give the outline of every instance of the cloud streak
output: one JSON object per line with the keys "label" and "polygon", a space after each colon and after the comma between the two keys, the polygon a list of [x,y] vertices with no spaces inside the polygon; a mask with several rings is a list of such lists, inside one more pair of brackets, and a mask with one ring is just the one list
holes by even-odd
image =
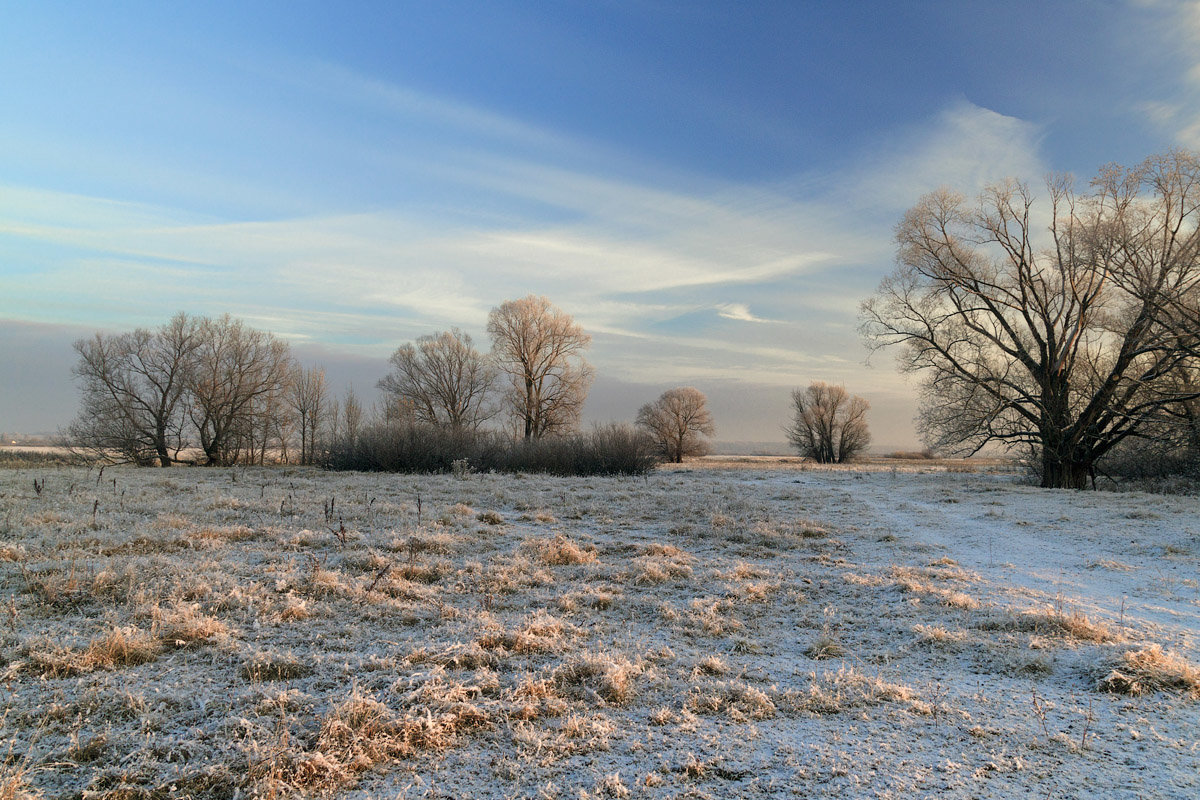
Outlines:
{"label": "cloud streak", "polygon": [[[529,292],[547,295],[597,335],[592,360],[613,379],[657,385],[738,380],[783,388],[816,378],[861,383],[863,353],[854,332],[854,308],[891,263],[891,225],[902,210],[940,182],[970,190],[990,179],[1039,170],[1039,128],[962,102],[841,168],[765,184],[745,184],[650,172],[638,180],[624,175],[629,163],[597,165],[594,149],[470,107],[447,104],[334,70],[321,78],[331,86],[354,85],[349,97],[457,129],[462,139],[502,140],[502,148],[446,149],[446,160],[420,168],[420,180],[435,181],[450,212],[403,201],[366,210],[329,209],[319,213],[263,219],[216,219],[173,207],[13,186],[0,186],[0,254],[28,269],[4,268],[18,292],[0,300],[0,316],[63,323],[64,310],[91,304],[87,319],[109,329],[155,324],[177,309],[213,314],[228,311],[299,343],[322,344],[364,357],[384,358],[399,342],[454,325],[481,332],[489,307]],[[545,144],[554,157],[542,163],[512,151]],[[140,299],[138,314],[120,311],[134,295]],[[897,388],[898,382],[876,376],[870,382]],[[382,177],[400,182],[407,167]]]}

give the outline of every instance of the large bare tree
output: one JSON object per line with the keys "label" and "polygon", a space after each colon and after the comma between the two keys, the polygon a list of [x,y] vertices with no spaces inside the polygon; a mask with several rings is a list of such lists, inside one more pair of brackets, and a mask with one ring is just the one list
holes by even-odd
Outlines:
{"label": "large bare tree", "polygon": [[637,415],[637,424],[647,430],[667,460],[674,463],[681,463],[685,457],[704,455],[709,452],[709,444],[705,439],[715,434],[715,428],[705,395],[693,387],[679,387],[665,391],[655,402],[643,405]]}
{"label": "large bare tree", "polygon": [[1041,235],[1029,188],[1011,181],[987,189],[974,205],[947,189],[928,195],[907,212],[897,229],[898,268],[862,306],[864,335],[871,346],[900,345],[900,368],[925,376],[920,426],[928,444],[974,451],[991,442],[1034,453],[1044,487],[1085,488],[1097,461],[1123,440],[1146,434],[1149,424],[1198,396],[1196,386],[1176,380],[1178,373],[1196,368],[1200,322],[1200,160],[1194,152],[1176,151],[1150,158],[1134,168],[1106,167],[1081,193],[1064,177],[1049,179],[1048,231]]}
{"label": "large bare tree", "polygon": [[269,333],[252,328],[227,314],[217,319],[203,319],[200,328],[200,345],[195,354],[195,366],[190,375],[190,414],[199,434],[201,446],[208,464],[227,465],[249,456],[257,458],[256,448],[264,414],[278,413],[280,406],[278,399],[286,388],[292,365],[287,344]]}
{"label": "large bare tree", "polygon": [[593,373],[582,355],[592,340],[571,317],[551,304],[546,297],[530,296],[505,302],[490,311],[487,329],[492,341],[492,354],[498,367],[510,377],[512,384],[506,399],[510,410],[527,440],[570,430],[577,426]]}
{"label": "large bare tree", "polygon": [[455,328],[438,334],[419,337],[415,342],[402,345],[391,355],[392,372],[379,381],[378,387],[393,396],[392,406],[411,408],[413,416],[423,422],[456,430],[473,430],[497,412],[489,403],[489,394],[495,382],[496,370],[486,357],[476,350],[469,335]]}
{"label": "large bare tree", "polygon": [[195,353],[200,343],[197,321],[180,312],[158,330],[137,329],[132,332],[113,336],[97,333],[93,338],[76,341],[73,347],[80,357],[73,371],[82,384],[83,396],[80,416],[69,428],[70,439],[76,446],[137,463],[156,461],[162,466],[169,466],[184,445],[182,403]]}
{"label": "large bare tree", "polygon": [[785,429],[790,442],[804,455],[820,463],[843,463],[851,460],[865,451],[871,440],[866,420],[869,404],[862,397],[849,395],[844,387],[818,381],[811,383],[805,390],[795,389],[792,394],[794,417],[790,426]]}

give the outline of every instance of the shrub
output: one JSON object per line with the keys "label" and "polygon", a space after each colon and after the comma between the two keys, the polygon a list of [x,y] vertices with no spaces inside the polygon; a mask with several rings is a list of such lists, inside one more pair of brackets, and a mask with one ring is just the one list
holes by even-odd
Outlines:
{"label": "shrub", "polygon": [[651,444],[644,435],[627,425],[598,426],[590,432],[531,440],[516,440],[494,431],[468,431],[420,424],[392,425],[383,424],[362,429],[355,437],[337,442],[331,448],[323,465],[329,469],[421,473],[452,473],[465,475],[470,471],[539,472],[561,475],[645,474],[658,463]]}

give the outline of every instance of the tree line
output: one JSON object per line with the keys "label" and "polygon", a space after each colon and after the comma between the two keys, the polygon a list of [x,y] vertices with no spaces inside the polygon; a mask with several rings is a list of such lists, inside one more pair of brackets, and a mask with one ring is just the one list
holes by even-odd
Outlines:
{"label": "tree line", "polygon": [[[477,350],[470,335],[456,328],[424,336],[400,346],[389,359],[390,371],[378,383],[384,404],[369,414],[351,388],[341,399],[331,397],[322,367],[303,367],[292,358],[287,343],[228,315],[214,318],[178,314],[161,327],[114,335],[98,333],[73,345],[79,359],[73,371],[82,389],[81,411],[66,433],[71,446],[112,460],[166,466],[180,462],[229,465],[279,460],[307,465],[335,462],[380,468],[384,459],[416,467],[443,466],[464,460],[469,452],[480,464],[527,463],[498,453],[503,437],[482,437],[482,429],[498,421],[517,441],[534,442],[575,433],[594,371],[583,357],[591,339],[573,319],[544,298],[532,295],[500,304],[490,312],[486,329],[492,345],[487,353]],[[536,458],[559,467],[586,451],[593,460],[635,464],[647,462],[641,451],[673,463],[707,453],[716,428],[704,394],[694,387],[676,387],[638,409],[634,429],[614,428],[554,455],[545,447]],[[788,435],[801,452],[819,461],[847,461],[866,447],[865,400],[848,397],[844,389],[817,383],[794,395],[796,419]]]}
{"label": "tree line", "polygon": [[[869,348],[897,347],[901,369],[923,376],[918,428],[927,445],[941,452],[970,454],[992,444],[1026,455],[1045,487],[1084,488],[1100,471],[1131,463],[1200,466],[1200,154],[1176,149],[1130,168],[1108,165],[1082,190],[1066,175],[1047,179],[1048,209],[1042,210],[1029,186],[1011,179],[989,187],[974,201],[945,188],[923,197],[896,226],[897,268],[861,306],[861,331]],[[296,366],[284,342],[229,317],[195,318],[180,313],[162,328],[77,341],[84,410],[68,432],[77,445],[142,463],[170,464],[194,446],[207,464],[262,462],[274,448],[289,457],[297,437],[301,463],[312,463],[330,428],[351,441],[364,422],[361,404],[349,393],[335,412],[320,371]],[[591,339],[569,315],[533,295],[496,306],[487,319],[491,350],[483,355],[460,329],[420,337],[392,354],[392,371],[379,384],[386,397],[383,416],[388,423],[405,420],[455,432],[475,431],[491,420],[502,419],[527,443],[574,431],[594,373],[583,356]],[[793,420],[786,434],[801,453],[820,461],[846,461],[869,444],[865,402],[840,388],[816,383],[793,393]],[[637,424],[666,460],[702,453],[714,429],[703,395],[692,387],[678,387],[638,411]]]}

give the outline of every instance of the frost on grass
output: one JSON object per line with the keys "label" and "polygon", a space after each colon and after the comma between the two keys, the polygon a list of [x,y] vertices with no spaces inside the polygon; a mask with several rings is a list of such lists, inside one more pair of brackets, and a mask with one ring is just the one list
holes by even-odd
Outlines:
{"label": "frost on grass", "polygon": [[1141,695],[1159,692],[1175,692],[1200,700],[1200,668],[1176,654],[1167,652],[1157,643],[1143,648],[1124,651],[1108,665],[1110,669],[1098,682],[1099,690],[1118,694]]}
{"label": "frost on grass", "polygon": [[[37,496],[28,470],[0,470],[0,666],[8,691],[0,715],[0,797],[162,798],[399,796],[546,797],[781,796],[782,791],[845,796],[1003,796],[989,776],[1002,772],[1018,794],[1044,793],[1033,775],[1074,774],[1062,754],[1087,753],[1094,740],[1120,754],[1131,737],[1120,720],[1154,712],[1157,748],[1137,751],[1159,775],[1188,764],[1186,715],[1198,693],[1195,663],[1144,641],[1134,607],[1084,615],[1048,597],[1011,592],[968,551],[950,556],[920,539],[941,524],[952,538],[970,520],[1014,524],[1031,502],[1022,487],[982,484],[961,491],[958,477],[804,471],[741,469],[663,473],[641,478],[333,475],[305,469],[170,470],[57,470]],[[1085,507],[1045,514],[1057,537],[1139,522],[1103,503]],[[1114,580],[1134,580],[1146,569],[1137,552],[1088,551],[1078,568]],[[1152,531],[1194,517],[1194,508],[1157,509]],[[1146,553],[1192,546],[1178,535],[1146,542]],[[924,501],[952,489],[961,502],[936,505],[937,519]],[[1009,506],[989,517],[977,499]],[[1105,779],[1102,765],[1088,761],[1089,780]],[[1038,711],[1029,707],[1030,682],[1037,681]],[[1070,734],[1071,749],[1042,746]]]}

